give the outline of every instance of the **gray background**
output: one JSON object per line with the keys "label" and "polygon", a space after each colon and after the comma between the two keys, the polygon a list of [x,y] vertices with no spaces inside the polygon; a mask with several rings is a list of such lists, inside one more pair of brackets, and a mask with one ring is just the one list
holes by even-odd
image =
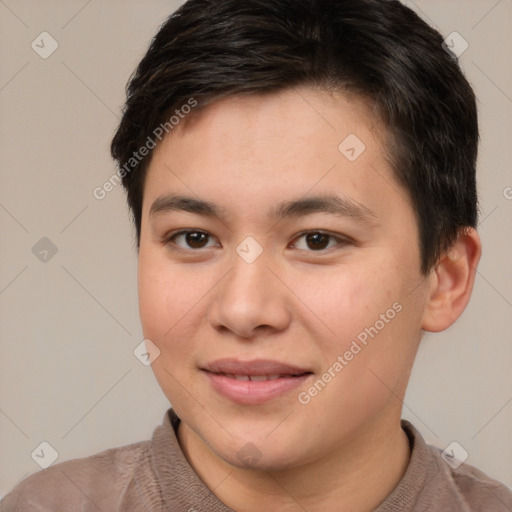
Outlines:
{"label": "gray background", "polygon": [[[58,452],[57,462],[149,438],[154,427],[161,422],[168,403],[148,367],[143,366],[132,353],[143,338],[138,318],[136,279],[136,253],[123,192],[119,186],[100,201],[93,197],[92,189],[103,184],[115,171],[108,149],[124,99],[124,85],[162,22],[180,3],[175,1],[0,0],[0,226],[3,241],[0,247],[0,497],[25,475],[40,469],[36,462],[51,456],[51,449],[38,446],[45,440]],[[456,440],[469,454],[467,461],[512,487],[512,342],[512,280],[511,261],[512,179],[509,157],[512,128],[512,0],[419,0],[407,3],[445,36],[456,31],[470,44],[459,60],[478,96],[482,135],[478,172],[482,214],[479,231],[485,246],[472,301],[457,324],[445,332],[424,337],[404,405],[404,417],[413,421],[429,442],[443,448]],[[45,30],[59,43],[56,51],[44,60],[30,46],[35,39],[47,51],[51,45],[37,37]],[[58,250],[54,256],[48,243],[46,236]]]}

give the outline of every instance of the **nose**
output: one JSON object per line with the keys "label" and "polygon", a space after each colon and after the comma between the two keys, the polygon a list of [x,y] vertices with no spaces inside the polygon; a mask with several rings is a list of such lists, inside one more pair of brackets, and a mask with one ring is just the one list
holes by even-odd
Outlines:
{"label": "nose", "polygon": [[233,257],[233,264],[231,269],[224,277],[216,288],[216,294],[207,313],[211,326],[220,331],[228,331],[241,338],[252,339],[264,331],[268,334],[286,329],[291,319],[291,306],[290,293],[280,279],[276,276],[277,272],[271,265],[269,259],[263,254],[250,264],[237,254]]}

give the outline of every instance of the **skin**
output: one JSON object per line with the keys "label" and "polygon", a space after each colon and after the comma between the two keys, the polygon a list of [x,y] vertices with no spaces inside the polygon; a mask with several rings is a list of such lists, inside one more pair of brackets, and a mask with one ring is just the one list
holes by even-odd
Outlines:
{"label": "skin", "polygon": [[[363,100],[304,87],[264,96],[225,98],[196,111],[155,149],[145,182],[138,271],[140,312],[144,335],[161,350],[152,367],[159,384],[181,420],[178,435],[184,454],[202,479],[225,504],[238,511],[370,511],[383,501],[401,479],[409,461],[409,444],[400,424],[402,401],[422,331],[441,331],[455,322],[469,301],[481,248],[477,232],[471,229],[462,235],[427,276],[421,274],[416,218],[406,191],[397,183],[385,154],[385,131]],[[243,361],[259,358],[271,359],[310,369],[314,373],[303,386],[258,405],[239,405],[214,391],[200,368],[213,360],[230,356]],[[372,210],[372,223],[324,212],[277,220],[267,215],[277,203],[307,196],[335,193]],[[307,391],[348,348],[359,333],[371,326],[397,302],[402,308],[334,378],[305,405],[298,402],[298,392]],[[178,194],[209,201],[225,209],[223,219],[181,211],[162,211],[149,215],[153,201],[166,194]],[[356,134],[367,148],[354,162],[349,160],[337,147],[350,134]],[[254,238],[264,251],[253,263],[247,263],[235,250],[248,235]],[[169,238],[182,229],[205,231],[209,235],[196,245],[184,236]],[[303,235],[317,230],[348,241],[328,237],[320,250]],[[243,463],[236,454],[248,443],[256,446],[258,455],[251,464]]]}

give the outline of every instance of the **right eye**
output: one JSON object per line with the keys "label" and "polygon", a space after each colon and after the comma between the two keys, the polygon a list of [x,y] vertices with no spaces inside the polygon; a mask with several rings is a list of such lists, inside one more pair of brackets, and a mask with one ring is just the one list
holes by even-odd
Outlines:
{"label": "right eye", "polygon": [[182,230],[170,234],[166,238],[166,243],[170,243],[175,245],[181,249],[194,251],[200,249],[211,247],[213,246],[206,245],[211,236],[210,234],[204,231],[196,230]]}

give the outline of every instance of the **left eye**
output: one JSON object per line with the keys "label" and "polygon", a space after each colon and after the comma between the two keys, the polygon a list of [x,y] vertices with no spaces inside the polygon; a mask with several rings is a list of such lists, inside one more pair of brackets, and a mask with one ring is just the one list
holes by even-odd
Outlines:
{"label": "left eye", "polygon": [[[327,249],[337,245],[343,245],[349,243],[342,239],[326,233],[320,232],[308,232],[310,233],[305,233],[299,236],[296,240],[305,239],[305,244],[301,247],[297,247],[298,245],[296,241],[294,244],[298,249],[305,250],[319,251]],[[335,242],[329,246],[329,241],[333,241]]]}

